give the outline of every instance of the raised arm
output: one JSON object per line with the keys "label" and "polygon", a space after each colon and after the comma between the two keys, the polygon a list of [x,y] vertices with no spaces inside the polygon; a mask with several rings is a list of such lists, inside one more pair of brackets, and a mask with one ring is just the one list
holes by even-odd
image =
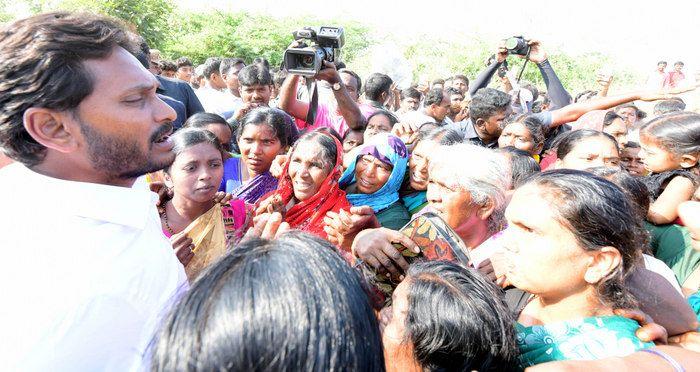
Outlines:
{"label": "raised arm", "polygon": [[548,60],[547,55],[540,41],[536,40],[529,40],[530,49],[529,60],[537,65],[544,81],[552,104],[551,105],[550,110],[564,107],[572,102],[572,98],[563,86]]}
{"label": "raised arm", "polygon": [[487,87],[493,76],[497,70],[505,60],[508,54],[507,50],[503,47],[499,47],[498,51],[496,54],[496,59],[479,74],[470,85],[469,90],[469,95],[473,96],[479,89]]}
{"label": "raised arm", "polygon": [[300,120],[305,120],[308,113],[309,103],[298,100],[296,95],[297,87],[299,80],[299,76],[297,75],[290,74],[285,80],[280,89],[280,98],[278,106],[279,108]]}

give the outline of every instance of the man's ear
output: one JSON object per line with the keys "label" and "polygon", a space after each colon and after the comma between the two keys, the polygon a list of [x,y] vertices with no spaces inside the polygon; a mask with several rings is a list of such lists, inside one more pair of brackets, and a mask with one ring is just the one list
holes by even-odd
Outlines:
{"label": "man's ear", "polygon": [[475,126],[480,127],[484,127],[486,122],[484,119],[479,119],[481,118],[477,119],[474,122]]}
{"label": "man's ear", "polygon": [[53,149],[62,153],[70,153],[75,151],[79,146],[79,139],[82,136],[79,132],[79,128],[66,120],[66,115],[71,115],[70,113],[60,112],[44,108],[32,107],[25,111],[23,117],[23,122],[25,129],[32,138],[40,144],[49,149]]}
{"label": "man's ear", "polygon": [[691,168],[698,164],[698,159],[700,154],[696,153],[694,154],[685,154],[681,156],[681,159],[680,164],[682,168]]}

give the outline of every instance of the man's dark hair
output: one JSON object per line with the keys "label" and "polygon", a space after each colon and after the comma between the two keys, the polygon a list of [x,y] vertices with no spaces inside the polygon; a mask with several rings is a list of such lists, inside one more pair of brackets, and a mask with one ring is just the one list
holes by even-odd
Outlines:
{"label": "man's dark hair", "polygon": [[342,73],[350,75],[354,77],[357,83],[357,93],[361,92],[362,85],[362,81],[359,75],[353,71],[346,68],[343,68],[338,70],[339,73]]}
{"label": "man's dark hair", "polygon": [[266,69],[263,65],[259,64],[254,64],[247,66],[240,70],[238,76],[240,86],[268,85],[272,85],[273,81],[268,69]]}
{"label": "man's dark hair", "polygon": [[452,95],[459,95],[463,97],[464,95],[460,90],[452,87],[447,87],[449,88],[445,88],[445,92],[451,99]]}
{"label": "man's dark hair", "polygon": [[665,61],[659,61],[657,64],[657,66],[661,64],[667,64],[665,65],[669,64]]}
{"label": "man's dark hair", "polygon": [[46,148],[34,140],[23,126],[23,112],[32,107],[40,107],[61,111],[73,110],[88,96],[93,93],[95,78],[83,65],[86,60],[107,58],[116,47],[122,47],[133,53],[137,50],[119,22],[114,19],[87,13],[54,12],[42,14],[16,21],[0,29],[0,114],[0,147],[5,155],[28,166],[39,164],[45,156]]}
{"label": "man's dark hair", "polygon": [[538,88],[531,83],[529,82],[524,82],[520,84],[522,88],[527,90],[531,92],[533,97],[533,101],[537,100],[539,96],[539,92]]}
{"label": "man's dark hair", "polygon": [[388,75],[379,73],[373,73],[367,80],[365,84],[364,94],[367,99],[374,101],[379,101],[382,93],[386,93],[390,92],[393,81]]}
{"label": "man's dark hair", "polygon": [[270,68],[270,64],[268,60],[266,58],[262,57],[256,57],[253,61],[252,65],[253,64],[259,64],[269,70]]}
{"label": "man's dark hair", "polygon": [[440,84],[444,85],[445,84],[445,80],[443,79],[438,78],[438,79],[433,80],[431,84],[431,86],[436,84]]}
{"label": "man's dark hair", "polygon": [[425,97],[424,103],[425,107],[427,107],[433,104],[435,104],[439,105],[443,100],[446,94],[445,90],[444,90],[440,88],[436,88],[429,90]]}
{"label": "man's dark hair", "polygon": [[184,56],[179,58],[175,61],[175,65],[176,64],[178,69],[182,67],[194,67],[190,59]]}
{"label": "man's dark hair", "polygon": [[239,64],[241,64],[245,65],[245,63],[243,59],[239,58],[226,58],[221,61],[219,71],[222,76],[228,74],[233,67]]}
{"label": "man's dark hair", "polygon": [[654,113],[661,115],[666,114],[672,112],[677,112],[684,111],[687,105],[680,99],[667,99],[669,100],[664,100],[658,103],[654,107]]}
{"label": "man's dark hair", "polygon": [[421,100],[422,94],[416,89],[412,87],[411,87],[401,91],[401,100],[403,100],[410,97],[419,101]]}
{"label": "man's dark hair", "polygon": [[684,66],[684,63],[682,61],[678,61],[674,63],[674,67],[676,65]]}
{"label": "man's dark hair", "polygon": [[212,74],[220,74],[220,72],[219,72],[222,59],[218,57],[210,57],[205,61],[204,66],[205,64],[204,71],[204,77],[206,80],[210,80]]}
{"label": "man's dark hair", "polygon": [[278,70],[273,73],[273,81],[274,85],[278,88],[283,84],[286,79],[288,75],[287,71],[283,70]]}
{"label": "man's dark hair", "polygon": [[158,64],[162,71],[169,71],[176,72],[178,68],[178,67],[174,62],[167,60],[161,60]]}
{"label": "man's dark hair", "polygon": [[487,120],[492,116],[500,112],[505,111],[510,104],[511,100],[511,96],[504,92],[491,88],[480,88],[473,96],[469,108],[470,116],[475,123],[477,119]]}
{"label": "man's dark hair", "polygon": [[460,80],[464,81],[468,86],[469,84],[469,80],[466,76],[461,74],[457,74],[452,77],[453,82],[455,80]]}

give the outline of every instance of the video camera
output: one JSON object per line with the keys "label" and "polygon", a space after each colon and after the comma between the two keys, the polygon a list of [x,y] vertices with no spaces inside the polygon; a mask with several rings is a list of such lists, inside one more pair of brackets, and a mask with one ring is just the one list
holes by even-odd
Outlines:
{"label": "video camera", "polygon": [[510,54],[520,55],[524,56],[527,55],[530,50],[530,47],[527,41],[521,36],[514,36],[505,40],[505,47]]}
{"label": "video camera", "polygon": [[290,73],[310,77],[315,76],[323,67],[323,61],[334,62],[339,58],[340,50],[344,44],[344,28],[322,26],[317,32],[309,26],[293,32],[294,39],[298,41],[307,40],[311,42],[308,47],[304,42],[301,46],[286,49],[284,55],[284,68]]}

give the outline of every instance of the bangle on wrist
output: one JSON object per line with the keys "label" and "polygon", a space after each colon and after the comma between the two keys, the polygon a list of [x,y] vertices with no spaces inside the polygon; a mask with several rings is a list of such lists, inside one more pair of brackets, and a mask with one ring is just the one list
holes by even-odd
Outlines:
{"label": "bangle on wrist", "polygon": [[673,358],[669,355],[659,350],[653,349],[643,349],[642,352],[645,352],[656,355],[662,358],[671,365],[676,372],[685,372],[685,369]]}

